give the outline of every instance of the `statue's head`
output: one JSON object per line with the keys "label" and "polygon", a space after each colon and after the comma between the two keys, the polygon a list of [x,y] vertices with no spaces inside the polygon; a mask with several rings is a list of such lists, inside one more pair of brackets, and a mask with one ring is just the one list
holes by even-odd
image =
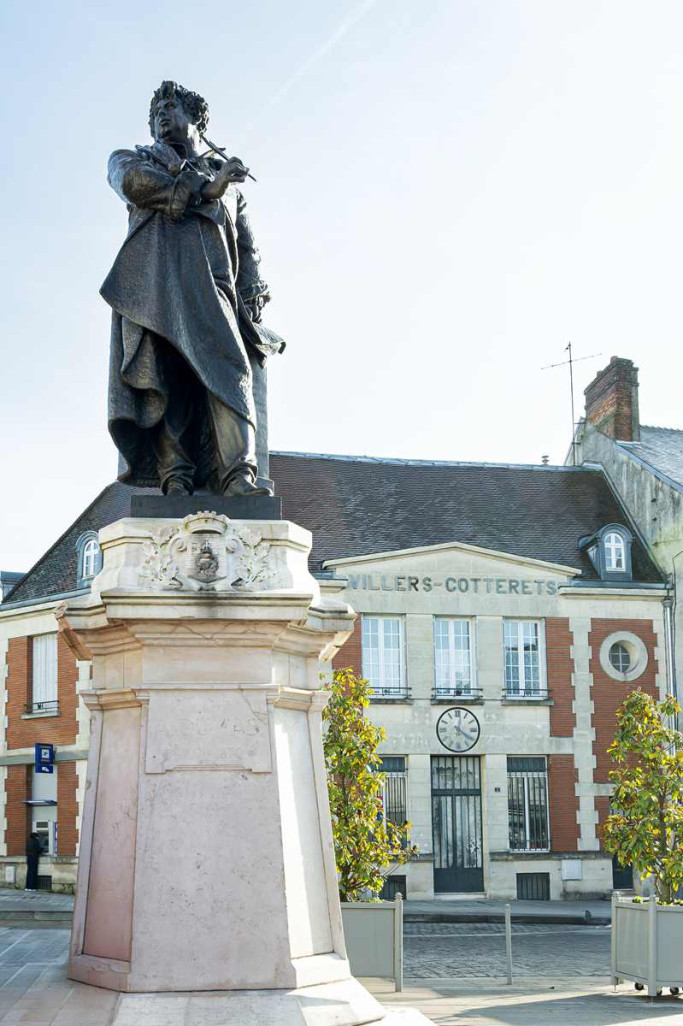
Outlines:
{"label": "statue's head", "polygon": [[150,105],[149,124],[151,134],[157,140],[171,142],[183,142],[194,131],[203,133],[208,125],[209,115],[208,104],[201,96],[172,81],[164,81],[154,94]]}

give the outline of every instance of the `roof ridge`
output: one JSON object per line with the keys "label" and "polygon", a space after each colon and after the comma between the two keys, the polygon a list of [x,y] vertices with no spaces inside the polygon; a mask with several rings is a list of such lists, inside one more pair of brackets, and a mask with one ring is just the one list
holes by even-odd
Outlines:
{"label": "roof ridge", "polygon": [[270,456],[282,456],[306,459],[316,459],[347,462],[394,465],[447,467],[490,468],[546,471],[551,472],[601,471],[598,466],[567,466],[560,464],[525,464],[467,461],[449,460],[435,460],[413,459],[393,457],[377,457],[347,454],[333,454],[297,451],[271,450]]}
{"label": "roof ridge", "polygon": [[651,430],[671,432],[672,433],[678,433],[683,434],[683,428],[676,428],[664,426],[650,425],[641,424],[641,429],[646,428]]}

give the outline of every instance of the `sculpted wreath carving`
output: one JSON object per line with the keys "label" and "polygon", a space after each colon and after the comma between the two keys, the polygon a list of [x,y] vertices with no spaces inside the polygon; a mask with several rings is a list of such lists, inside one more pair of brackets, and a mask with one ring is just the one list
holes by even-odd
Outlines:
{"label": "sculpted wreath carving", "polygon": [[232,525],[227,517],[208,511],[187,516],[180,526],[163,528],[145,544],[144,560],[139,572],[140,582],[157,590],[183,590],[225,592],[251,591],[278,587],[280,583],[278,573],[272,562],[270,543],[256,530]]}

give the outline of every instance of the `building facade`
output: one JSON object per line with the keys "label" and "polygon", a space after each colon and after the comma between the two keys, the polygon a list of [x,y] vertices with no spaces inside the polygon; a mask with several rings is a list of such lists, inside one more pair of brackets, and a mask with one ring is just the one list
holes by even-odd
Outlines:
{"label": "building facade", "polygon": [[665,608],[665,615],[671,618],[674,641],[671,664],[668,670],[672,690],[680,696],[679,680],[683,671],[683,602],[675,600],[679,589],[683,585],[683,429],[642,425],[640,421],[638,370],[630,359],[612,357],[610,363],[597,374],[585,391],[585,415],[578,427],[566,461],[571,464],[598,467],[604,473],[669,583],[670,591]]}
{"label": "building facade", "polygon": [[657,697],[665,692],[663,588],[581,587],[575,568],[454,544],[338,561],[327,564],[349,581],[343,593],[360,615],[354,636],[340,652],[335,663],[354,666],[374,687],[370,716],[388,734],[381,750],[390,779],[388,816],[411,821],[411,839],[423,854],[394,873],[408,898],[429,898],[441,894],[472,892],[503,898],[530,897],[561,898],[606,896],[613,889],[613,860],[602,851],[599,829],[609,807],[609,760],[605,752],[614,735],[616,709],[628,692],[638,686]]}
{"label": "building facade", "polygon": [[[657,696],[666,693],[669,638],[666,616],[667,585],[631,517],[600,469],[445,463],[274,453],[271,464],[286,517],[312,531],[311,568],[325,589],[344,597],[359,613],[354,633],[335,660],[367,676],[375,690],[368,715],[384,727],[385,816],[409,822],[420,855],[390,875],[386,892],[399,888],[411,899],[458,893],[549,898],[607,895],[614,881],[612,860],[602,850],[600,826],[609,809],[608,746],[613,736],[617,708],[629,690],[638,686]],[[59,633],[60,604],[87,591],[100,568],[97,530],[130,513],[131,487],[116,483],[107,488],[9,593],[0,607],[0,664],[3,668],[0,761],[3,826],[0,848],[0,886],[23,885],[26,836],[33,827],[44,840],[43,884],[56,890],[74,887],[88,739],[88,713],[77,695],[90,685],[90,664],[76,661]],[[34,773],[34,745],[55,745],[55,773]]]}
{"label": "building facade", "polygon": [[[45,602],[6,610],[0,616],[0,665],[3,670],[3,717],[0,765],[0,786],[4,795],[3,810],[4,827],[0,861],[0,884],[24,886],[26,845],[29,832],[35,831],[42,841],[44,854],[40,861],[41,884],[50,890],[72,890],[75,884],[77,848],[89,737],[89,714],[78,698],[78,690],[90,684],[90,663],[77,663],[59,631],[55,614],[57,602]],[[56,754],[52,773],[34,772],[36,745],[52,745]]]}

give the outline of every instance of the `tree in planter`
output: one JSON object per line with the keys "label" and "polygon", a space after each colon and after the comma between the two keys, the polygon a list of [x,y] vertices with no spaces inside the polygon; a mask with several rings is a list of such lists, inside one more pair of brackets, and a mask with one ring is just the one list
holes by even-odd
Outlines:
{"label": "tree in planter", "polygon": [[604,830],[605,848],[624,865],[632,865],[644,878],[653,877],[657,896],[663,902],[671,902],[683,880],[683,734],[668,725],[680,710],[678,703],[670,696],[660,703],[639,689],[629,694],[618,711],[616,736],[608,751],[616,765],[609,775],[615,786],[611,801],[613,810],[607,820]]}
{"label": "tree in planter", "polygon": [[334,670],[326,688],[331,694],[322,718],[325,723],[324,748],[340,898],[344,901],[363,900],[369,891],[375,899],[384,882],[384,872],[391,863],[404,864],[417,852],[417,848],[408,844],[409,823],[398,825],[386,820],[383,810],[383,788],[386,777],[378,768],[382,763],[376,748],[386,736],[384,729],[373,724],[364,714],[372,692],[368,682],[356,676],[351,669]]}

